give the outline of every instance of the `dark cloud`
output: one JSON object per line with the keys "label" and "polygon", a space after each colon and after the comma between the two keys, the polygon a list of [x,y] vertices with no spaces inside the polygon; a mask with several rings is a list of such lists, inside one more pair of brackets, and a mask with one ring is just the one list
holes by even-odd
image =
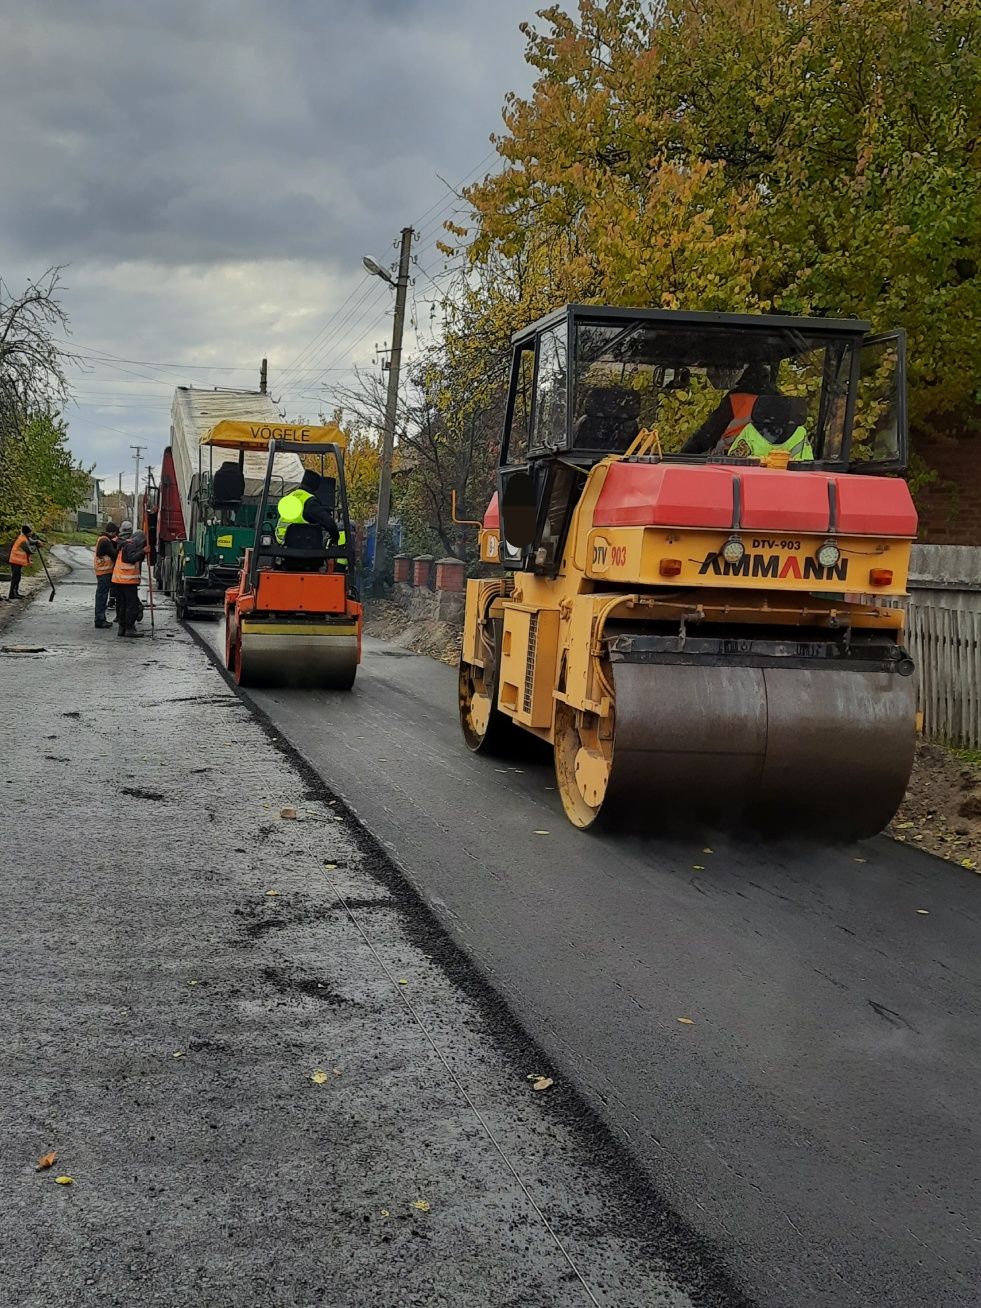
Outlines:
{"label": "dark cloud", "polygon": [[[77,377],[77,403],[69,412],[74,449],[102,472],[129,465],[129,443],[140,442],[159,452],[166,440],[170,393],[176,382],[253,385],[260,354],[269,354],[275,381],[326,322],[335,324],[284,389],[284,407],[313,414],[325,383],[354,362],[370,363],[373,341],[383,339],[391,300],[384,286],[361,283],[360,255],[369,251],[387,261],[400,228],[436,205],[416,253],[423,267],[438,271],[439,208],[451,197],[436,174],[457,183],[488,155],[505,93],[529,85],[518,23],[532,16],[535,0],[189,0],[36,0],[5,14],[0,69],[4,130],[0,139],[0,272],[12,286],[54,264],[67,264],[64,301],[77,342],[92,353]],[[181,361],[197,369],[96,362],[94,350],[161,365]],[[357,313],[330,319],[350,294]]]}

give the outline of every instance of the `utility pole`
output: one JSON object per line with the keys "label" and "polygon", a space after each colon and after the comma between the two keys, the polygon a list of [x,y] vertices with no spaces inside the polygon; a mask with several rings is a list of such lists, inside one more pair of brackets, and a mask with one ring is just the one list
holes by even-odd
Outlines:
{"label": "utility pole", "polygon": [[267,387],[268,373],[267,358],[263,357],[261,361],[260,374],[260,394],[267,394]]}
{"label": "utility pole", "polygon": [[391,485],[395,430],[397,417],[398,390],[405,310],[406,294],[409,278],[409,265],[413,228],[407,227],[401,231],[401,244],[398,275],[396,281],[372,260],[365,259],[365,266],[395,286],[396,292],[393,333],[384,421],[376,527],[374,574],[376,582],[386,574],[389,560],[387,542],[391,497]]}
{"label": "utility pole", "polygon": [[134,493],[132,517],[134,532],[141,529],[140,523],[137,520],[139,489],[139,483],[140,463],[141,453],[145,451],[148,447],[136,445],[129,446],[134,453],[136,470],[135,475]]}

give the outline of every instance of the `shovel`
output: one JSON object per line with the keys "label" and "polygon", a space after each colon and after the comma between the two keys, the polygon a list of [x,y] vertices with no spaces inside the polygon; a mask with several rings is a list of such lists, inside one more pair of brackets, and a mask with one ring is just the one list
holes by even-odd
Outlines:
{"label": "shovel", "polygon": [[55,588],[54,583],[39,547],[37,553],[41,561],[44,571],[51,586],[51,590],[48,599],[48,603],[53,602],[55,595]]}

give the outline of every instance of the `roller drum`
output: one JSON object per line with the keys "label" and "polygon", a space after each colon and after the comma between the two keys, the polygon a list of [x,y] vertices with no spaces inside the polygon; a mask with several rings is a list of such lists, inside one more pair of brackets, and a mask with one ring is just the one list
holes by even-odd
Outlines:
{"label": "roller drum", "polygon": [[347,690],[354,684],[358,661],[357,635],[324,633],[280,633],[246,628],[242,630],[240,655],[241,663],[240,685],[256,687],[294,687]]}
{"label": "roller drum", "polygon": [[845,839],[876,834],[891,820],[905,793],[913,763],[915,699],[912,678],[888,672],[617,663],[613,665],[616,713],[612,758],[602,815],[629,825],[660,823],[693,817],[716,824]]}

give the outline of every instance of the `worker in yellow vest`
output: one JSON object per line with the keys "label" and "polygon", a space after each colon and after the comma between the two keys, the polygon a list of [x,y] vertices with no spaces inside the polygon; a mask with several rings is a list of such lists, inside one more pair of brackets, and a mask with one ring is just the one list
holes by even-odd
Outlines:
{"label": "worker in yellow vest", "polygon": [[[275,531],[276,540],[280,544],[284,544],[287,527],[297,524],[310,524],[318,526],[327,534],[331,546],[346,544],[346,533],[341,530],[329,510],[316,493],[324,481],[318,473],[309,469],[304,472],[299,488],[280,498],[277,505],[278,521]],[[338,559],[336,563],[346,567],[347,559]]]}
{"label": "worker in yellow vest", "polygon": [[99,536],[95,549],[93,562],[96,579],[95,612],[95,628],[100,629],[108,629],[112,624],[106,620],[107,603],[109,598],[113,572],[118,550],[118,529],[114,523],[108,521]]}
{"label": "worker in yellow vest", "polygon": [[8,595],[8,600],[18,600],[24,598],[20,593],[20,581],[23,570],[31,566],[33,554],[38,550],[37,540],[30,524],[25,523],[15,539],[9,555],[9,564],[11,568],[11,580]]}
{"label": "worker in yellow vest", "polygon": [[117,597],[117,612],[118,636],[134,638],[143,636],[135,628],[139,610],[138,590],[141,579],[141,567],[146,547],[146,537],[142,531],[136,531],[127,541],[120,543],[110,578]]}

